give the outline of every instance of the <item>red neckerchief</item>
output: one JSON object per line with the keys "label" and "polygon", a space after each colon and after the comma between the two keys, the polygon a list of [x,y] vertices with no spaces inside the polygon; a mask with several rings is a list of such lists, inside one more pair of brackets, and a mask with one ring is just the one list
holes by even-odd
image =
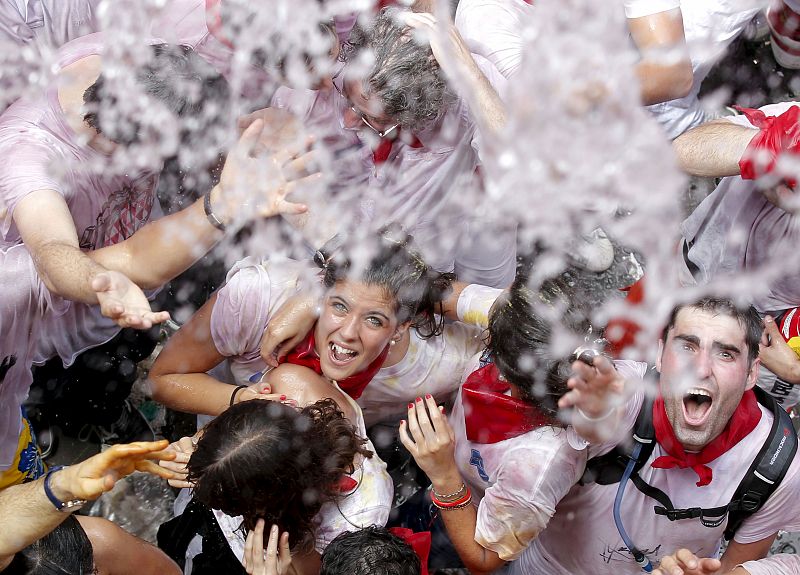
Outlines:
{"label": "red neckerchief", "polygon": [[205,0],[206,14],[206,22],[209,32],[218,40],[229,48],[233,49],[234,47],[232,42],[224,33],[222,29],[221,8],[221,4],[222,0]]}
{"label": "red neckerchief", "polygon": [[428,531],[414,533],[411,529],[399,527],[389,528],[389,532],[400,538],[409,545],[420,559],[421,569],[420,571],[421,575],[428,575],[428,561],[431,545],[431,533]]}
{"label": "red neckerchief", "polygon": [[519,436],[541,427],[555,424],[554,420],[534,406],[522,400],[503,394],[511,388],[507,383],[499,379],[499,372],[494,364],[491,363],[471,373],[462,387],[462,403],[465,415],[466,436],[468,440],[475,443],[490,444]]}
{"label": "red neckerchief", "polygon": [[[736,106],[735,108],[744,114],[750,123],[760,130],[751,140],[739,162],[741,178],[753,180],[765,174],[771,173],[775,167],[779,155],[786,152],[796,154],[800,153],[800,108],[793,106],[778,116],[767,116],[762,110],[745,108]],[[797,182],[794,178],[785,178],[786,183],[792,188],[796,188]]]}
{"label": "red neckerchief", "polygon": [[[364,370],[348,377],[343,380],[337,380],[338,386],[353,399],[358,399],[366,387],[383,364],[388,354],[389,347],[388,344],[378,357]],[[315,350],[315,343],[313,329],[302,342],[280,362],[306,366],[322,376],[319,356]]]}
{"label": "red neckerchief", "polygon": [[657,442],[668,455],[658,457],[651,465],[655,468],[667,469],[677,467],[684,469],[690,467],[699,475],[699,481],[695,484],[700,487],[710,484],[713,478],[711,469],[706,464],[712,461],[729,450],[754,430],[761,417],[761,412],[753,390],[747,390],[740,403],[722,433],[708,444],[698,453],[686,453],[676,437],[665,410],[663,398],[659,396],[653,404],[653,423]]}
{"label": "red neckerchief", "polygon": [[[402,141],[413,148],[419,148],[424,147],[422,143],[416,136],[412,136],[411,142],[406,142],[402,139],[404,135],[399,133],[393,138],[381,138],[377,147],[373,149],[373,161],[376,165],[384,162],[388,159],[393,147],[394,143],[398,141]],[[398,132],[401,128],[397,128]]]}

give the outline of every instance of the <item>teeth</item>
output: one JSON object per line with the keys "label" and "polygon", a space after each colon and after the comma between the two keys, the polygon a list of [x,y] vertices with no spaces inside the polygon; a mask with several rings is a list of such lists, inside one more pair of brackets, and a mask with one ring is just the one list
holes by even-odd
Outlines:
{"label": "teeth", "polygon": [[687,390],[686,395],[696,395],[708,397],[711,397],[709,393],[704,390],[696,388],[692,388],[692,389]]}
{"label": "teeth", "polygon": [[335,354],[342,354],[347,355],[354,356],[358,353],[356,351],[347,349],[340,346],[332,342],[331,347]]}

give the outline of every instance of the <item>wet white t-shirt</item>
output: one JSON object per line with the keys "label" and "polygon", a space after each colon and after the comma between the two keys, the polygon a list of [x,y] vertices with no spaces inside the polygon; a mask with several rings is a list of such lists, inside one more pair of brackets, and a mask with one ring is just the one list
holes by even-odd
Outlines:
{"label": "wet white t-shirt", "polygon": [[[613,519],[612,508],[618,485],[591,485],[575,485],[557,507],[549,526],[531,546],[521,560],[520,573],[545,572],[555,575],[571,575],[582,574],[603,575],[636,574],[642,572],[622,541]],[[755,430],[724,454],[708,464],[714,474],[710,485],[697,488],[698,475],[691,469],[653,469],[650,464],[665,453],[658,444],[639,473],[643,480],[666,493],[677,508],[712,508],[728,504],[737,487],[769,434],[773,417],[765,408],[759,406],[763,415]],[[683,547],[702,557],[718,556],[726,521],[716,527],[705,527],[698,518],[671,522],[666,517],[655,515],[653,508],[658,503],[643,494],[630,481],[626,487],[621,507],[623,525],[636,546],[643,551],[654,565],[665,555]],[[793,531],[800,529],[800,518],[796,511],[796,499],[800,483],[800,458],[795,457],[784,479],[764,506],[755,514],[746,519],[736,533],[734,540],[743,544],[760,541],[783,529]],[[626,426],[629,430],[635,421],[643,397],[640,393],[632,402],[626,418]]]}
{"label": "wet white t-shirt", "polygon": [[[494,443],[483,444],[469,441],[466,436],[464,408],[460,392],[448,419],[455,431],[456,443],[455,458],[460,473],[472,490],[474,503],[478,508],[475,539],[479,544],[498,553],[501,559],[514,562],[510,568],[511,572],[530,573],[534,571],[519,570],[517,563],[522,565],[532,542],[547,526],[555,511],[558,503],[583,474],[587,458],[602,450],[605,446],[590,446],[571,428],[542,427],[519,436]],[[623,376],[637,379],[642,377],[647,365],[635,362],[622,361],[614,364]],[[471,369],[465,373],[465,379],[478,367],[480,358],[476,356],[471,363]]]}
{"label": "wet white t-shirt", "polygon": [[750,575],[800,575],[800,556],[793,554],[779,554],[761,560],[745,562],[742,566],[747,570]]}
{"label": "wet white t-shirt", "polygon": [[[268,367],[259,354],[261,338],[274,312],[305,283],[316,281],[316,268],[308,264],[286,259],[267,261],[252,257],[238,262],[228,273],[226,285],[219,290],[211,316],[211,334],[216,348],[223,355],[229,358],[231,370],[237,383],[247,385],[256,381]],[[460,323],[446,324],[442,336],[423,339],[412,330],[408,351],[396,365],[379,369],[358,400],[368,426],[387,420],[398,420],[405,415],[408,402],[429,393],[441,401],[449,400],[458,388],[467,363],[483,346],[482,329]],[[473,301],[479,316],[487,301],[487,297]],[[468,309],[462,309],[463,314],[471,315]],[[489,289],[489,294],[498,292]]]}

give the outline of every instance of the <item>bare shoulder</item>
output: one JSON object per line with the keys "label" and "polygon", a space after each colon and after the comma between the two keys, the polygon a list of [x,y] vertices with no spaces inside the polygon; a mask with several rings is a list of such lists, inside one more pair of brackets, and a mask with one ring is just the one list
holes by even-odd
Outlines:
{"label": "bare shoulder", "polygon": [[349,400],[344,393],[327,380],[309,368],[302,366],[290,364],[283,364],[268,373],[266,380],[272,387],[272,393],[285,394],[288,398],[295,399],[301,407],[311,404],[321,399],[329,398],[335,401],[348,419],[355,421],[356,413]]}

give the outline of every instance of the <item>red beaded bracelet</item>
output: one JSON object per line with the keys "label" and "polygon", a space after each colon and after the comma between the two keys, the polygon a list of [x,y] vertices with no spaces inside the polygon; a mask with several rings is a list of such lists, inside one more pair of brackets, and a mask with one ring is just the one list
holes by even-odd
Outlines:
{"label": "red beaded bracelet", "polygon": [[431,500],[434,505],[435,506],[440,509],[452,509],[464,507],[471,502],[472,496],[471,491],[467,486],[466,493],[461,497],[452,501],[441,501],[435,494],[431,493]]}

